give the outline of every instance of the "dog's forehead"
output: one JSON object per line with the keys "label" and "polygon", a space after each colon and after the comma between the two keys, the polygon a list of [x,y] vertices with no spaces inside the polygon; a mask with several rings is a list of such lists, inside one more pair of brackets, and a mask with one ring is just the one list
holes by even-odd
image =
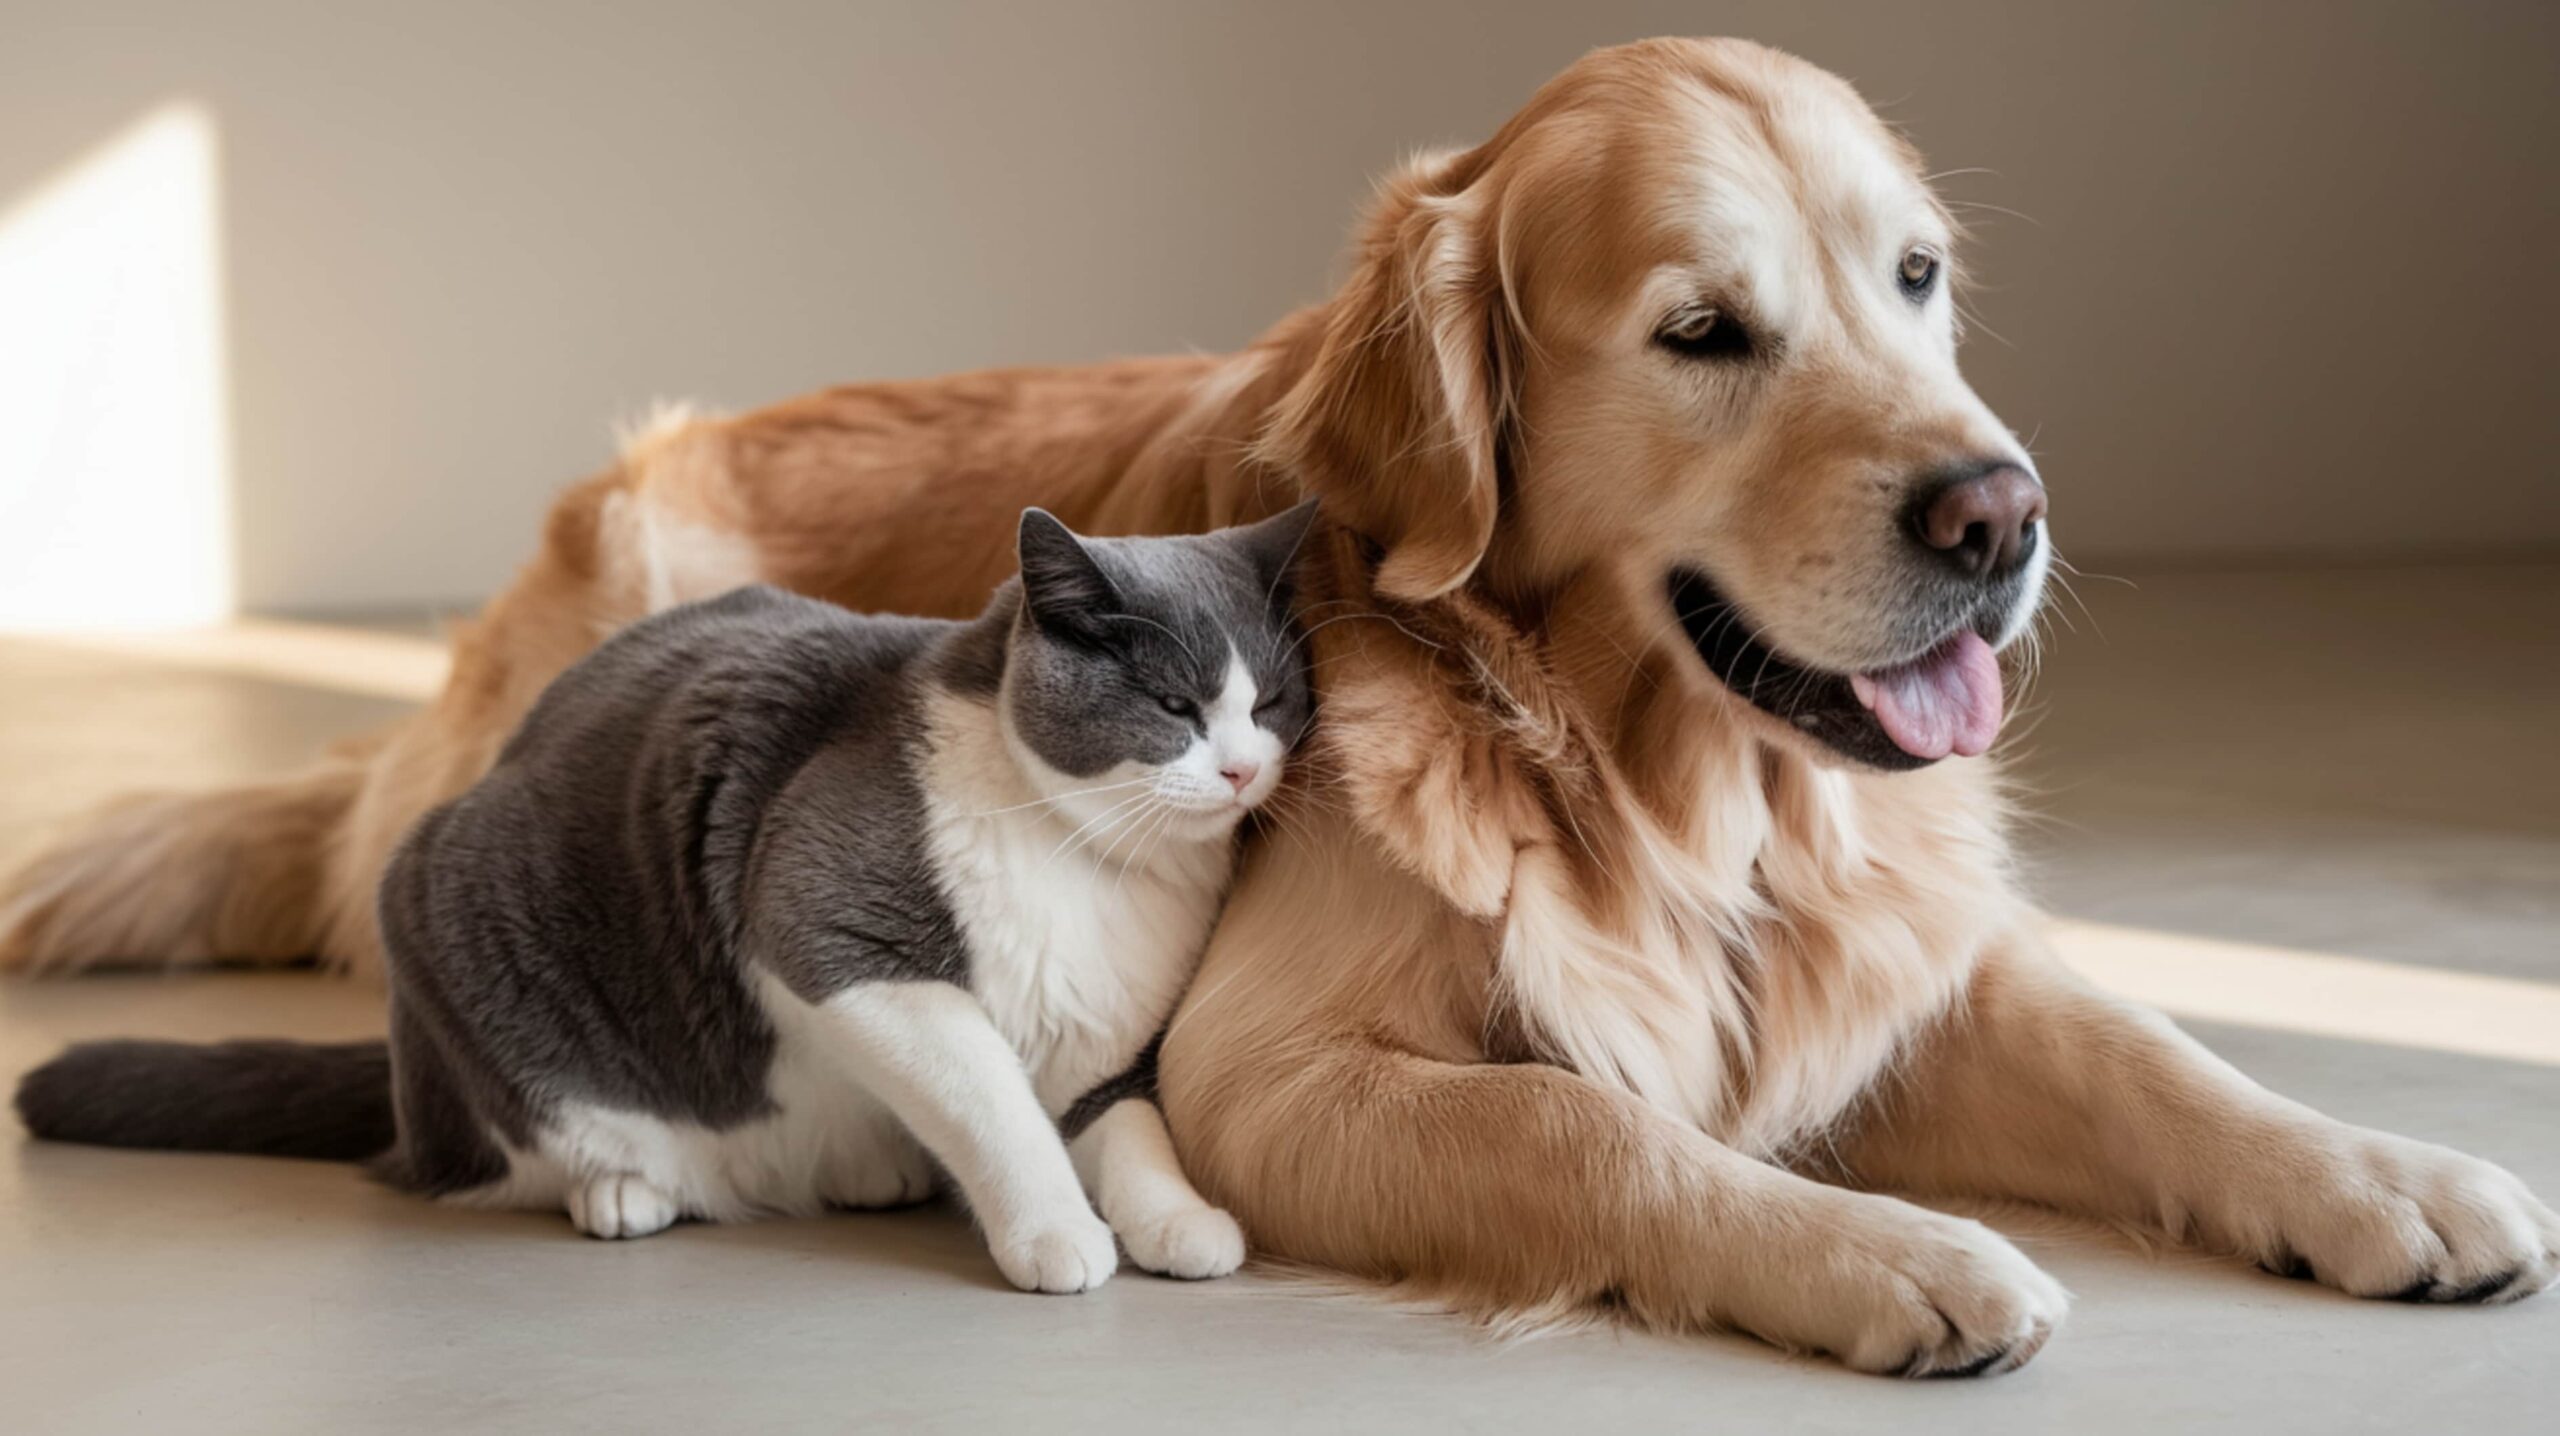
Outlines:
{"label": "dog's forehead", "polygon": [[1882,124],[1845,85],[1776,84],[1742,92],[1700,85],[1687,92],[1671,190],[1692,227],[1693,242],[1708,244],[1810,238],[1819,242],[1897,244],[1914,239],[1942,240],[1935,208],[1910,148]]}
{"label": "dog's forehead", "polygon": [[1873,115],[1847,86],[1823,75],[1821,85],[1782,75],[1749,85],[1698,82],[1677,86],[1661,113],[1671,124],[1649,126],[1636,209],[1651,240],[1641,283],[1641,308],[1656,311],[1703,296],[1747,300],[1758,319],[1787,328],[1828,289],[1825,270],[1875,265],[1915,242],[1946,246],[1950,231],[1918,172],[1917,156]]}

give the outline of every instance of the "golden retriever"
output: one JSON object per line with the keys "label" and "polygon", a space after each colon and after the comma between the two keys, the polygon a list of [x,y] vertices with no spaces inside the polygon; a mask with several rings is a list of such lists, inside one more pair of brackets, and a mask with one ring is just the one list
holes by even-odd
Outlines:
{"label": "golden retriever", "polygon": [[759,578],[863,608],[966,614],[1007,571],[1013,514],[1035,500],[1087,532],[1185,531],[1268,514],[1311,489],[1328,515],[1303,563],[1323,714],[1310,772],[1280,826],[1257,843],[1163,1054],[1163,1098],[1186,1160],[1266,1252],[1404,1284],[1475,1312],[1521,1318],[1606,1306],[1658,1327],[1733,1327],[1872,1371],[1972,1375],[2025,1362],[2064,1318],[2065,1292],[1996,1233],[1874,1190],[2021,1198],[2155,1229],[2364,1295],[2471,1302],[2521,1298],[2560,1273],[2560,1221],[2501,1169],[2437,1147],[2345,1126],[2261,1090],[2154,1015],[2085,988],[2048,957],[2011,873],[1989,743],[2001,716],[1996,651],[2029,622],[2052,550],[2034,466],[1958,374],[1950,285],[1955,233],[1908,149],[1834,76],[1747,43],[1655,41],[1587,56],[1477,149],[1415,161],[1385,184],[1341,292],[1235,355],[844,388],[728,422],[670,422],[557,503],[539,556],[461,637],[451,686],[419,719],[298,779],[115,809],[16,876],[0,921],[0,960],[31,968],[124,958],[300,957],[374,968],[373,878],[409,819],[477,775],[544,682],[614,627],[654,608]]}

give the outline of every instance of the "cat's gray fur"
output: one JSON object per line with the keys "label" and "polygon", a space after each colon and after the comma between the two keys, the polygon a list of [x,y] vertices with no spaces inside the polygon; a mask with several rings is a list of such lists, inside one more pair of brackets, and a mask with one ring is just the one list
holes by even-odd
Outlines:
{"label": "cat's gray fur", "polygon": [[[1263,700],[1254,721],[1294,740],[1311,719],[1309,690],[1288,618],[1287,570],[1310,516],[1304,507],[1265,524],[1188,539],[1080,540],[1035,509],[1021,528],[1023,571],[968,623],[857,615],[768,588],[748,588],[635,623],[555,680],[482,782],[421,820],[387,871],[378,906],[391,959],[390,1124],[381,1045],[99,1043],[74,1048],[22,1084],[18,1106],[37,1135],[100,1143],[372,1158],[384,1180],[433,1195],[501,1185],[566,1103],[720,1132],[770,1116],[777,1032],[752,975],[761,970],[813,1006],[862,983],[969,983],[975,956],[926,832],[933,704],[1003,705],[1020,746],[1075,780],[1175,758],[1198,741],[1205,711],[1240,661]],[[1120,1096],[1151,1093],[1152,1042],[1086,1099],[1057,1104],[1068,1139]],[[277,1102],[278,1079],[290,1078],[298,1098]]]}

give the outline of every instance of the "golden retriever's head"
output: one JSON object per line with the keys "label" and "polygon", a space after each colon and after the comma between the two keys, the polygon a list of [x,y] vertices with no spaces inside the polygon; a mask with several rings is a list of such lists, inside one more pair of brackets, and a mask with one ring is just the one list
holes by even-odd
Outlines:
{"label": "golden retriever's head", "polygon": [[2037,605],[2050,556],[2042,486],[2022,448],[1958,374],[1951,277],[1954,228],[1920,176],[1916,156],[1835,76],[1739,41],[1655,41],[1592,54],[1549,84],[1485,146],[1417,163],[1388,183],[1308,371],[1278,412],[1268,445],[1306,477],[1334,514],[1384,548],[1377,586],[1391,598],[1424,601],[1475,578],[1525,613],[1563,586],[1605,572],[1658,620],[1649,640],[1684,643],[1768,731],[1888,768],[1984,749],[1997,731],[2002,698],[1994,650],[2018,636]]}

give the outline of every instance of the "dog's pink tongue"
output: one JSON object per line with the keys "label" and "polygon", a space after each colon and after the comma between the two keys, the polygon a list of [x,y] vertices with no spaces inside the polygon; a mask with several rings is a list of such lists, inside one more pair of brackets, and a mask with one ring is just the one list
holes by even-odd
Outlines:
{"label": "dog's pink tongue", "polygon": [[1897,746],[1915,757],[1934,760],[1952,753],[1970,757],[1989,750],[2003,719],[2003,689],[1996,658],[1987,641],[1965,629],[1922,658],[1893,669],[1852,676],[1852,687],[1859,701],[1873,711],[1886,734]]}

